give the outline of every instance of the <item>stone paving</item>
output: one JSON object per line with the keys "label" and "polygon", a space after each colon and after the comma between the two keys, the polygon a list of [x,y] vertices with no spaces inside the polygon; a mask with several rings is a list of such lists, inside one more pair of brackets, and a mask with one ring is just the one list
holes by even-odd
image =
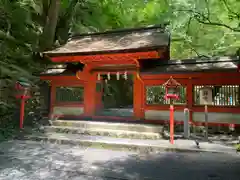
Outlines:
{"label": "stone paving", "polygon": [[197,147],[194,140],[187,140],[179,139],[174,141],[174,145],[170,144],[168,140],[161,139],[157,140],[130,139],[128,138],[117,138],[101,136],[91,136],[71,134],[61,133],[45,133],[44,136],[38,136],[34,135],[33,137],[29,136],[31,140],[46,141],[62,144],[73,144],[77,145],[80,144],[84,144],[87,146],[91,146],[95,147],[96,145],[101,146],[106,146],[110,148],[124,149],[142,151],[148,152],[167,151],[200,151],[228,153],[236,153],[236,148],[232,146],[228,146],[223,144],[218,143],[200,142],[200,148]]}
{"label": "stone paving", "polygon": [[101,149],[95,149],[76,146],[49,144],[42,144],[30,141],[18,141],[5,142],[0,144],[0,180],[57,180],[94,180],[113,180],[138,179],[142,180],[146,179],[151,180],[222,180],[239,180],[240,174],[240,155],[234,154],[196,153],[182,153],[164,152],[156,154],[143,155],[132,152],[114,151]]}

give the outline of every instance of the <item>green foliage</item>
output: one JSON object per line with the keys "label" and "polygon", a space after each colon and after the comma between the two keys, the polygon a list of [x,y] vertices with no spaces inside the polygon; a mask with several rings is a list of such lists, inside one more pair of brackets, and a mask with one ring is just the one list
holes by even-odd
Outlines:
{"label": "green foliage", "polygon": [[228,1],[224,0],[165,0],[150,0],[146,1],[132,0],[101,0],[99,1],[93,0],[86,3],[79,3],[75,6],[72,24],[72,32],[75,33],[103,31],[112,29],[130,27],[136,27],[169,22],[169,30],[172,36],[171,51],[171,56],[173,59],[178,58],[187,58],[195,56],[200,56],[229,55],[235,54],[240,45],[240,12],[240,2],[237,0],[232,0]]}
{"label": "green foliage", "polygon": [[31,60],[31,54],[35,47],[37,42],[37,34],[35,30],[31,26],[31,18],[26,8],[16,1],[10,3],[10,2],[6,0],[2,0],[0,3],[1,12],[0,21],[1,26],[0,29],[0,60],[1,58],[0,65],[0,74],[1,78],[16,79],[21,74],[24,76],[32,76],[26,69],[30,69],[33,64]]}
{"label": "green foliage", "polygon": [[24,77],[34,82],[36,78],[32,76],[32,72],[42,69],[39,62],[35,62],[36,59],[33,59],[33,52],[37,50],[39,32],[37,28],[35,28],[35,23],[32,19],[31,14],[31,9],[29,5],[23,1],[15,1],[1,0],[0,3],[0,128],[1,126],[0,133],[5,138],[12,134],[18,126],[16,123],[18,123],[19,116],[16,116],[16,112],[19,112],[16,110],[17,104],[14,95],[15,91],[14,89],[14,85],[17,79]]}
{"label": "green foliage", "polygon": [[235,146],[237,151],[240,152],[240,144],[238,144]]}
{"label": "green foliage", "polygon": [[144,1],[134,0],[93,0],[83,4],[78,3],[74,10],[75,12],[73,17],[72,30],[75,33],[87,32],[92,31],[92,32],[99,31],[104,31],[118,28],[137,27],[155,24],[159,24],[163,22],[168,21],[168,12],[169,6],[167,1],[163,1],[157,0],[145,2]]}
{"label": "green foliage", "polygon": [[[172,53],[173,57],[181,57],[179,58],[190,57],[196,55],[204,55],[208,56],[221,55],[226,55],[235,54],[237,50],[240,46],[240,14],[236,14],[240,12],[240,2],[235,0],[228,1],[222,0],[197,0],[199,1],[192,0],[184,1],[187,3],[181,3],[181,5],[179,0],[175,0],[172,4],[173,14],[171,22],[172,36],[173,40],[175,39],[178,41],[173,41],[172,46]],[[184,52],[180,54],[178,52]]]}

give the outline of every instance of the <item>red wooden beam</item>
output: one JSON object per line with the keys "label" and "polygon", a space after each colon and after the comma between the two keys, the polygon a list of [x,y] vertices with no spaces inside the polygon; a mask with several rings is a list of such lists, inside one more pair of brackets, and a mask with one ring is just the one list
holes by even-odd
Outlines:
{"label": "red wooden beam", "polygon": [[[240,108],[237,106],[229,107],[231,106],[208,106],[208,112],[226,113],[240,113]],[[193,112],[204,112],[204,106],[193,106],[192,109]]]}
{"label": "red wooden beam", "polygon": [[[208,106],[208,112],[212,112],[225,113],[234,113],[239,114],[240,112],[240,108],[238,106],[232,107],[226,106],[220,107],[222,106]],[[169,105],[145,105],[144,108],[146,110],[159,110],[157,111],[166,110],[164,111],[169,110]],[[204,112],[204,106],[196,106],[192,105],[194,106],[188,108],[192,112]],[[182,111],[182,113],[184,109],[187,105],[187,104],[185,105],[175,105],[174,107],[175,111]]]}
{"label": "red wooden beam", "polygon": [[[160,110],[158,111],[165,110],[169,110],[169,104],[163,105],[149,105],[145,104],[144,107],[145,110]],[[174,110],[177,111],[183,111],[186,105],[174,105]]]}
{"label": "red wooden beam", "polygon": [[109,54],[97,55],[92,55],[74,56],[65,56],[55,57],[51,57],[51,60],[54,62],[77,62],[88,63],[94,61],[99,61],[103,63],[104,64],[105,62],[103,61],[108,60],[114,61],[115,59],[116,61],[120,58],[131,59],[131,58],[138,59],[155,58],[159,58],[159,53],[156,51],[150,51],[148,52],[144,52],[126,53]]}
{"label": "red wooden beam", "polygon": [[148,80],[169,79],[170,75],[171,76],[175,79],[178,79],[179,82],[179,79],[192,79],[193,81],[196,79],[195,83],[200,80],[196,78],[201,78],[202,80],[203,81],[208,82],[212,82],[216,81],[211,78],[231,79],[230,78],[230,77],[237,78],[239,78],[240,74],[240,73],[235,71],[236,72],[206,72],[188,73],[177,73],[159,74],[143,74],[141,75],[143,80]]}
{"label": "red wooden beam", "polygon": [[75,103],[77,102],[55,102],[54,105],[56,107],[84,107],[84,106],[83,102]]}
{"label": "red wooden beam", "polygon": [[[141,75],[141,76],[144,81],[145,86],[157,86],[162,85],[169,79],[149,79],[151,80],[147,79],[148,80],[144,79],[144,75]],[[178,81],[182,86],[186,86],[188,83],[188,79],[178,79]]]}

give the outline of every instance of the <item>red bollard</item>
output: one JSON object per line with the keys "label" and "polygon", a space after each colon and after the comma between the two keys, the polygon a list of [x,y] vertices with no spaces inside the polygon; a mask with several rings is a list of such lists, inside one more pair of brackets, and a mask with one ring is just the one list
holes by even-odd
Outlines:
{"label": "red bollard", "polygon": [[25,99],[23,96],[21,99],[20,112],[20,129],[23,129],[24,113],[25,105]]}
{"label": "red bollard", "polygon": [[170,143],[173,144],[174,144],[174,105],[170,105]]}
{"label": "red bollard", "polygon": [[21,102],[20,103],[20,123],[19,125],[20,129],[23,129],[24,114],[25,104],[26,100],[30,98],[31,96],[30,97],[29,87],[25,87],[23,86],[18,82],[17,81],[15,85],[16,93],[16,97],[18,100],[19,98]]}
{"label": "red bollard", "polygon": [[176,81],[176,80],[172,78],[172,75],[169,80],[165,83],[162,85],[165,87],[166,91],[165,99],[168,100],[170,100],[170,131],[170,143],[173,144],[174,144],[174,100],[180,99],[179,98],[179,87],[182,85]]}

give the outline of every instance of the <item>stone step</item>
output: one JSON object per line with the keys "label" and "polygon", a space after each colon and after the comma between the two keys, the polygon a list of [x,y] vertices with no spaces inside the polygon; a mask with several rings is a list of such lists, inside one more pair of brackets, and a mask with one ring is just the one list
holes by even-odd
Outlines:
{"label": "stone step", "polygon": [[202,152],[229,153],[233,154],[236,153],[236,149],[232,148],[233,147],[228,147],[221,145],[209,143],[201,143],[200,148],[197,147],[193,141],[185,140],[176,140],[174,145],[170,144],[168,140],[162,140],[164,139],[156,140],[141,140],[122,138],[115,138],[99,136],[90,136],[74,134],[58,133],[38,133],[40,134],[35,134],[22,137],[22,139],[29,140],[44,142],[48,143],[61,144],[67,144],[75,146],[79,146],[95,148],[127,151],[134,151],[144,153],[150,153],[154,152],[154,153],[162,151],[186,152]]}
{"label": "stone step", "polygon": [[83,128],[67,126],[46,126],[44,130],[44,131],[48,133],[51,132],[61,133],[76,134],[86,135],[97,136],[104,136],[117,138],[121,138],[140,139],[161,139],[162,137],[163,136],[159,133],[151,132],[145,132],[129,131],[125,130],[109,129],[91,128],[87,127]]}
{"label": "stone step", "polygon": [[160,135],[163,131],[163,126],[157,125],[140,124],[126,123],[121,123],[107,122],[103,122],[85,121],[81,121],[75,120],[77,121],[63,120],[55,120],[50,123],[54,126],[76,127],[81,128],[101,129],[116,130],[134,131],[136,132],[145,132],[160,133]]}
{"label": "stone step", "polygon": [[[156,140],[137,140],[122,138],[116,138],[97,136],[90,136],[82,135],[80,136],[77,134],[55,133],[46,133],[42,134],[38,134],[30,135],[23,138],[26,140],[39,141],[42,143],[64,144],[66,144],[70,145],[103,149],[119,150],[126,151],[150,152],[156,152],[161,150],[163,146],[158,146]],[[167,145],[163,147],[167,148]]]}

